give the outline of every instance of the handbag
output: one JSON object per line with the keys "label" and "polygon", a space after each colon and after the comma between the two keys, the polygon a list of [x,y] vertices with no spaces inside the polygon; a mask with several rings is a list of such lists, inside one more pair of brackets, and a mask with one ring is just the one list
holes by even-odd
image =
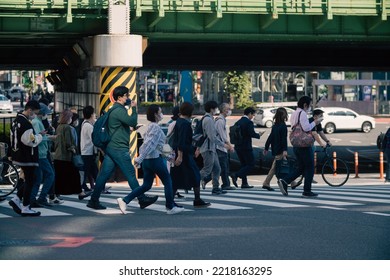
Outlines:
{"label": "handbag", "polygon": [[292,130],[289,136],[290,141],[293,147],[310,147],[312,146],[314,142],[314,138],[312,135],[311,131],[307,132],[304,131],[300,123],[300,116],[301,112],[300,111],[298,118],[298,122],[294,127],[293,125]]}
{"label": "handbag", "polygon": [[165,144],[161,147],[160,147],[159,151],[160,151],[162,157],[166,159],[170,159],[172,156],[172,155],[174,152],[172,148],[169,144]]}
{"label": "handbag", "polygon": [[286,177],[289,174],[290,170],[290,164],[288,160],[289,159],[283,158],[279,160],[276,160],[275,165],[275,174],[278,179],[282,178],[282,179]]}
{"label": "handbag", "polygon": [[75,168],[79,170],[82,170],[84,167],[84,163],[82,158],[80,154],[74,154],[72,158],[72,162]]}

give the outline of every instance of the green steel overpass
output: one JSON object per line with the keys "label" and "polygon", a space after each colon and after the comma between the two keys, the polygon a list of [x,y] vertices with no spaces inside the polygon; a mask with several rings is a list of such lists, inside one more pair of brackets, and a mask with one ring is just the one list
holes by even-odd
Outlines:
{"label": "green steel overpass", "polygon": [[[241,68],[246,69],[284,69],[291,68],[314,69],[335,69],[390,70],[390,64],[390,0],[260,0],[198,1],[130,0],[130,33],[142,35],[148,39],[148,46],[144,54],[144,68],[203,69]],[[0,69],[34,68],[39,69],[59,69],[64,67],[64,57],[72,54],[72,48],[79,43],[88,58],[90,54],[87,37],[108,33],[108,0],[0,0]]]}

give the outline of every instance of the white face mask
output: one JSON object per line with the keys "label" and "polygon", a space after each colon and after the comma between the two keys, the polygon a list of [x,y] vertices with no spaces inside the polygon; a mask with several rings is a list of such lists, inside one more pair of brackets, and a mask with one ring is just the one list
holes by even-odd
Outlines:
{"label": "white face mask", "polygon": [[43,115],[42,118],[42,120],[46,120],[47,119],[47,115]]}
{"label": "white face mask", "polygon": [[228,110],[227,115],[227,116],[231,116],[232,112],[232,110]]}
{"label": "white face mask", "polygon": [[78,119],[77,122],[76,120],[73,124],[74,127],[77,127],[79,123]]}
{"label": "white face mask", "polygon": [[35,118],[36,114],[35,113],[31,113],[33,114],[29,115],[29,119],[32,120]]}
{"label": "white face mask", "polygon": [[220,111],[217,107],[214,112],[214,114],[220,114]]}

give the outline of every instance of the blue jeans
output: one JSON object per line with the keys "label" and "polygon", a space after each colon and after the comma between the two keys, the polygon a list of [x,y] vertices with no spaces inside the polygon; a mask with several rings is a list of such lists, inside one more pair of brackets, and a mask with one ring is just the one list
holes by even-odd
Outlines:
{"label": "blue jeans", "polygon": [[227,187],[230,187],[229,172],[229,158],[228,153],[226,153],[217,149],[217,151],[219,162],[221,168],[221,172],[220,174],[222,182],[221,188]]}
{"label": "blue jeans", "polygon": [[86,183],[88,178],[90,185],[91,189],[94,189],[97,176],[98,172],[98,168],[96,162],[96,155],[82,155],[82,157],[84,164],[84,175],[83,179],[82,188],[84,190],[89,190]]}
{"label": "blue jeans", "polygon": [[41,182],[43,181],[43,185],[38,199],[41,200],[45,200],[46,202],[47,196],[54,183],[55,179],[55,173],[52,165],[48,158],[42,158],[40,159],[39,160],[39,167],[35,169],[35,178],[33,186],[31,193],[31,200],[35,200],[38,193]]}
{"label": "blue jeans", "polygon": [[304,178],[304,192],[311,192],[312,183],[314,174],[314,153],[312,147],[298,148],[294,146],[293,150],[297,160],[298,164],[298,168],[296,169],[285,178],[285,181],[289,184],[299,176],[303,174]]}
{"label": "blue jeans", "polygon": [[[139,188],[139,184],[135,174],[135,171],[128,149],[115,149],[108,147],[105,152],[105,154],[101,169],[97,177],[95,187],[93,192],[91,196],[91,201],[99,201],[100,196],[105,187],[106,182],[111,176],[117,166],[120,168],[127,180],[129,185],[132,190]],[[142,199],[144,196],[144,194],[137,198]]]}
{"label": "blue jeans", "polygon": [[142,166],[143,172],[144,177],[142,186],[135,189],[125,197],[123,199],[127,204],[135,198],[146,192],[151,189],[156,174],[160,178],[164,186],[165,197],[166,201],[166,207],[171,210],[174,206],[173,194],[172,185],[172,181],[165,162],[162,157],[158,158],[150,159],[146,159],[142,162]]}

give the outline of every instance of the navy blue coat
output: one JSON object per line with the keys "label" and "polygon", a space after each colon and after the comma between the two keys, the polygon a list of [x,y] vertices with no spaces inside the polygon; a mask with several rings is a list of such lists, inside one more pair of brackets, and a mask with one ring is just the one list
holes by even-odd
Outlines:
{"label": "navy blue coat", "polygon": [[240,143],[235,145],[235,149],[242,150],[253,150],[252,143],[252,138],[255,138],[260,139],[260,134],[255,132],[253,122],[248,118],[244,116],[241,119],[237,121],[238,125],[240,125],[242,134],[242,141],[240,141]]}

